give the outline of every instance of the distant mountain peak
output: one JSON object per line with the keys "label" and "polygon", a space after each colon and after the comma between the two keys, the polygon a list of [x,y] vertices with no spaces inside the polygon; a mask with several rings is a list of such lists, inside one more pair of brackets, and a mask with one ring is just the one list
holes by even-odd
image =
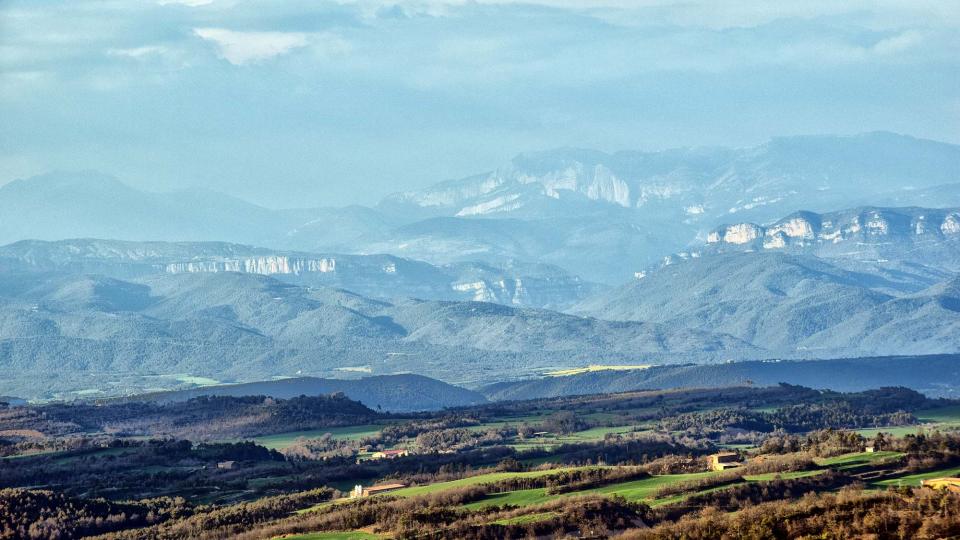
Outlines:
{"label": "distant mountain peak", "polygon": [[931,209],[914,207],[902,208],[860,207],[851,209],[821,214],[807,211],[796,212],[767,225],[744,222],[722,225],[711,231],[707,236],[707,244],[720,247],[735,246],[745,249],[773,250],[819,243],[830,243],[837,244],[851,240],[862,241],[877,237],[905,239],[920,237],[936,239],[951,238],[960,238],[960,208]]}
{"label": "distant mountain peak", "polygon": [[100,192],[106,189],[120,189],[127,190],[132,188],[114,176],[93,170],[80,170],[78,171],[55,171],[30,177],[16,179],[0,187],[0,192],[5,190],[23,192],[29,190],[66,190],[79,191],[88,190]]}
{"label": "distant mountain peak", "polygon": [[[888,132],[873,132],[847,136],[811,135],[776,137],[761,145],[739,149],[717,148],[677,148],[658,152],[624,151],[611,154],[595,150],[569,147],[519,154],[508,164],[490,173],[445,182],[419,190],[392,195],[385,200],[392,204],[406,204],[456,216],[522,215],[532,207],[577,194],[585,200],[640,210],[671,205],[678,219],[710,220],[728,213],[771,216],[766,210],[784,209],[788,205],[817,207],[843,196],[849,200],[863,194],[860,182],[871,182],[874,190],[899,190],[905,186],[926,187],[960,181],[960,147]],[[695,214],[681,212],[686,208],[703,208]],[[818,201],[811,205],[801,201]]]}

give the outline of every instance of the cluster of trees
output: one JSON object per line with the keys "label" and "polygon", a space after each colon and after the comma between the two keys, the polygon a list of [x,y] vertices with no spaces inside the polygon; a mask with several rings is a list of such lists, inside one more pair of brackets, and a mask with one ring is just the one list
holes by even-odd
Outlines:
{"label": "cluster of trees", "polygon": [[299,437],[292,444],[281,451],[282,455],[291,460],[301,461],[312,460],[323,460],[339,458],[348,458],[357,454],[359,444],[354,440],[334,438],[329,432],[321,436],[313,438]]}
{"label": "cluster of trees", "polygon": [[[827,457],[846,453],[863,451],[871,441],[855,432],[830,429],[830,428],[799,435],[787,433],[783,430],[777,430],[766,437],[760,446],[760,454],[783,454],[799,452],[805,452],[817,457]],[[884,450],[889,450],[881,435],[875,449]]]}
{"label": "cluster of trees", "polygon": [[[514,509],[487,508],[473,511],[464,510],[460,505],[473,501],[484,494],[476,486],[432,495],[403,499],[386,497],[366,498],[327,508],[320,512],[298,515],[230,537],[240,540],[250,540],[275,537],[286,534],[322,531],[340,531],[371,527],[377,531],[401,539],[425,538],[436,539],[456,538],[471,539],[487,539],[579,536],[595,538],[605,537],[612,533],[643,525],[645,515],[650,511],[646,506],[602,497],[575,497],[558,500],[536,508],[537,513],[544,519],[513,523],[513,519],[525,513]],[[212,528],[187,537],[201,539],[226,538],[224,528]],[[152,538],[144,533],[140,536],[122,538]]]}
{"label": "cluster of trees", "polygon": [[32,437],[12,435],[7,438],[0,438],[0,457],[18,456],[30,454],[61,452],[76,452],[93,449],[106,448],[116,440],[112,437],[96,436],[74,436],[50,438]]}
{"label": "cluster of trees", "polygon": [[228,396],[203,396],[183,402],[161,403],[154,402],[112,401],[100,403],[59,403],[27,406],[0,410],[0,431],[9,432],[29,429],[43,437],[110,433],[116,436],[142,436],[175,437],[203,440],[239,438],[289,431],[313,429],[325,427],[371,423],[382,416],[357,402],[349,399],[342,394],[303,396],[284,400],[261,396],[232,397]]}
{"label": "cluster of trees", "polygon": [[[7,508],[17,516],[10,537],[65,538],[81,534],[104,534],[106,538],[258,538],[281,533],[340,530],[374,525],[398,537],[513,538],[528,535],[601,535],[627,528],[637,519],[666,530],[686,519],[698,505],[738,510],[849,483],[851,477],[827,472],[809,478],[759,483],[742,482],[742,475],[813,469],[811,458],[861,450],[869,445],[908,454],[894,465],[924,472],[960,462],[960,435],[927,432],[896,439],[882,435],[869,439],[852,432],[809,428],[826,424],[859,426],[913,421],[910,412],[931,403],[915,392],[895,388],[852,394],[823,393],[784,384],[778,387],[637,392],[513,402],[397,417],[379,414],[340,395],[278,400],[261,396],[198,398],[186,403],[149,403],[57,404],[0,410],[0,428],[12,434],[0,452],[29,447],[60,449],[60,453],[0,461],[0,487],[44,486],[73,501],[33,503],[21,494]],[[512,521],[530,509],[500,508],[465,510],[461,505],[504,491],[538,488],[559,495],[660,474],[704,471],[704,455],[717,451],[716,441],[734,438],[756,440],[764,457],[732,471],[662,490],[660,496],[723,488],[655,511],[620,501],[584,499],[580,507],[565,500],[538,509],[538,519]],[[311,491],[317,486],[398,479],[409,484],[428,484],[492,471],[523,471],[528,460],[560,464],[609,464],[621,467],[557,471],[537,477],[524,477],[413,499],[379,497],[328,507],[324,513],[290,516],[293,512],[338,495],[332,490]],[[329,436],[299,440],[281,453],[250,443],[216,443],[199,441],[392,420],[378,435],[361,440],[339,440]],[[564,434],[590,427],[657,420],[662,431],[612,434],[597,442],[567,444],[518,452],[508,444],[541,431]],[[397,459],[356,462],[354,455],[361,446],[387,447],[413,443],[421,452]],[[215,501],[226,506],[154,501],[148,497],[174,492],[191,501]],[[477,429],[480,424],[516,416],[539,417],[541,421]],[[174,433],[178,436],[144,440],[124,435]],[[233,470],[217,469],[220,461],[240,462]],[[610,518],[589,514],[598,508],[611,511]],[[114,504],[94,497],[138,501]],[[780,408],[756,410],[761,405]]]}
{"label": "cluster of trees", "polygon": [[[190,496],[247,491],[248,478],[290,472],[292,468],[278,452],[248,442],[226,443],[193,443],[187,440],[165,439],[143,440],[115,439],[104,445],[59,453],[0,460],[0,487],[43,486],[71,496],[123,498],[146,498],[175,491]],[[242,465],[228,474],[217,469],[217,462],[236,461]]]}
{"label": "cluster of trees", "polygon": [[83,499],[67,497],[61,493],[41,490],[1,489],[0,494],[0,539],[67,539],[83,537],[135,527],[143,527],[180,517],[187,511],[184,499],[167,498],[147,500],[131,503],[116,503],[101,499]]}
{"label": "cluster of trees", "polygon": [[764,459],[754,459],[742,466],[724,471],[705,477],[693,480],[664,485],[657,490],[656,497],[662,498],[677,494],[701,491],[744,481],[744,476],[771,473],[779,473],[810,470],[816,468],[814,461],[804,454],[778,457],[763,456]]}
{"label": "cluster of trees", "polygon": [[263,498],[259,500],[226,506],[213,505],[190,507],[175,519],[166,520],[156,525],[137,528],[129,527],[125,530],[101,535],[101,540],[128,540],[141,539],[162,540],[175,540],[185,538],[231,538],[243,532],[254,530],[263,524],[287,517],[294,512],[330,500],[336,493],[328,488],[320,488],[297,493]]}
{"label": "cluster of trees", "polygon": [[613,468],[581,469],[573,471],[566,471],[547,477],[546,488],[548,494],[558,494],[576,492],[613,484],[646,478],[651,475],[641,467],[617,467]]}
{"label": "cluster of trees", "polygon": [[717,439],[733,430],[751,432],[759,434],[780,431],[796,433],[829,428],[854,429],[870,427],[902,426],[915,424],[917,420],[913,414],[904,410],[885,412],[880,406],[866,406],[867,402],[859,399],[853,400],[839,399],[818,403],[802,403],[782,407],[773,411],[760,411],[743,408],[724,408],[680,414],[660,419],[659,428],[666,431],[684,431],[701,436]]}
{"label": "cluster of trees", "polygon": [[[756,504],[745,491],[758,489],[750,486],[724,494],[724,501],[716,497],[700,499],[702,510],[673,521],[665,521],[651,528],[632,531],[621,537],[628,540],[664,540],[680,538],[691,540],[708,540],[720,538],[874,538],[880,540],[900,540],[905,539],[928,540],[960,537],[960,494],[923,489],[908,493],[863,491],[855,488],[844,488],[838,494],[828,493],[800,495],[801,491],[789,482],[772,482],[761,487],[769,491],[762,498],[775,500]],[[823,477],[819,481],[827,483],[831,478]]]}
{"label": "cluster of trees", "polygon": [[908,468],[912,470],[928,469],[944,465],[960,462],[960,433],[934,431],[927,433],[918,427],[918,434],[909,434],[899,438],[880,432],[872,438],[866,438],[855,432],[830,429],[819,430],[801,435],[796,435],[778,431],[769,435],[760,446],[759,454],[784,454],[804,452],[814,456],[825,457],[847,453],[863,451],[867,446],[871,446],[876,450],[894,451],[907,453]]}
{"label": "cluster of trees", "polygon": [[504,443],[517,436],[517,429],[510,426],[494,427],[483,430],[472,430],[465,428],[456,428],[423,432],[417,435],[415,442],[416,447],[422,452],[459,451],[485,446]]}
{"label": "cluster of trees", "polygon": [[425,538],[440,540],[450,538],[460,538],[469,540],[519,539],[574,536],[572,537],[604,538],[618,532],[643,525],[643,517],[648,509],[644,505],[600,497],[585,497],[558,501],[539,508],[542,519],[512,524],[509,517],[499,517],[493,521],[470,519],[453,521],[441,528],[431,527],[429,523],[422,523],[413,518],[404,522],[394,531],[397,537],[403,539]]}

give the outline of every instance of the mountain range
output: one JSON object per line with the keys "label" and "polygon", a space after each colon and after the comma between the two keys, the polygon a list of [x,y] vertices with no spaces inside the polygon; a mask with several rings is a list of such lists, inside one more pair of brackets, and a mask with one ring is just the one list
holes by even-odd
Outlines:
{"label": "mountain range", "polygon": [[215,383],[239,383],[289,377],[349,377],[417,373],[472,387],[590,364],[666,364],[956,353],[960,342],[960,147],[881,132],[848,137],[789,137],[746,149],[709,148],[615,153],[570,149],[523,155],[491,172],[386,197],[375,207],[271,210],[206,190],[150,194],[98,173],[53,173],[0,186],[0,240],[12,242],[0,248],[0,369],[12,376],[0,382],[0,393],[36,398],[118,395]]}
{"label": "mountain range", "polygon": [[6,375],[0,383],[0,392],[28,398],[123,394],[172,388],[195,382],[242,382],[303,375],[348,377],[363,374],[423,373],[450,382],[476,384],[533,375],[552,368],[582,365],[601,357],[618,363],[643,358],[653,362],[705,360],[762,356],[756,348],[732,337],[641,322],[613,322],[550,311],[465,301],[455,302],[408,299],[388,302],[329,287],[304,287],[257,274],[231,272],[160,274],[126,280],[97,275],[32,272],[0,274],[0,368]]}
{"label": "mountain range", "polygon": [[694,364],[655,366],[647,369],[623,371],[597,371],[565,376],[547,377],[498,383],[484,387],[479,391],[492,400],[520,400],[575,395],[610,393],[638,390],[674,388],[700,388],[738,386],[772,386],[783,383],[843,392],[860,391],[873,388],[902,386],[914,389],[932,397],[943,397],[955,399],[960,391],[960,355],[942,355],[873,357],[834,359],[810,361],[748,361],[706,365]]}
{"label": "mountain range", "polygon": [[327,286],[347,289],[370,297],[484,301],[516,306],[548,308],[562,310],[606,287],[587,282],[552,265],[528,263],[509,263],[499,267],[477,262],[461,262],[439,266],[389,255],[351,255],[284,251],[220,242],[141,242],[93,239],[71,239],[58,241],[23,240],[0,248],[0,268],[10,271],[96,274],[123,279],[168,274],[239,272],[272,276],[284,281],[307,286]]}
{"label": "mountain range", "polygon": [[304,395],[310,396],[342,393],[352,400],[359,401],[372,409],[394,412],[424,411],[481,404],[488,400],[479,393],[419,375],[403,374],[399,375],[369,376],[358,379],[326,379],[311,377],[294,377],[276,380],[227,385],[207,386],[182,390],[132,396],[131,400],[166,403],[187,401],[200,396],[230,396],[237,397],[262,395],[280,399],[289,399]]}
{"label": "mountain range", "polygon": [[[764,225],[746,222],[723,225],[708,233],[706,245],[683,254],[679,258],[721,253],[761,251],[814,256],[850,270],[875,274],[890,282],[893,291],[915,292],[957,274],[960,270],[960,208],[926,208],[912,207],[900,208],[861,207],[820,214],[803,210]],[[677,258],[669,257],[664,262],[674,262]]]}
{"label": "mountain range", "polygon": [[375,207],[317,208],[271,210],[214,192],[197,190],[168,193],[143,192],[99,173],[54,173],[12,182],[0,188],[0,244],[26,239],[55,240],[83,237],[125,240],[220,241],[264,246],[271,249],[348,254],[390,254],[441,265],[456,262],[481,262],[498,266],[519,263],[553,264],[587,281],[616,285],[668,254],[682,250],[711,229],[731,220],[765,223],[801,209],[818,212],[861,206],[960,206],[960,146],[882,132],[850,136],[803,136],[778,138],[752,148],[692,148],[650,152],[627,151],[610,154],[593,150],[563,149],[521,155],[493,171],[386,197]]}
{"label": "mountain range", "polygon": [[661,265],[638,273],[636,279],[620,287],[588,299],[572,309],[573,313],[613,320],[639,320],[733,335],[769,351],[772,356],[785,358],[952,353],[960,347],[960,235],[953,226],[955,209],[859,208],[826,214],[799,213],[763,226],[748,223],[723,226],[711,232],[704,247],[668,257]]}

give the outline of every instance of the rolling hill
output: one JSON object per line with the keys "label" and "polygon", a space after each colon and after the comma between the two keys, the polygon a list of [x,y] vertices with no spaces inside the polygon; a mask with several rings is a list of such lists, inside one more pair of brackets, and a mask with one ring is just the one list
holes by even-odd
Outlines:
{"label": "rolling hill", "polygon": [[500,266],[468,261],[435,266],[424,262],[387,255],[352,255],[275,250],[222,242],[142,242],[94,239],[68,239],[57,241],[24,240],[0,247],[0,266],[12,272],[53,272],[103,275],[121,279],[173,274],[237,272],[272,276],[286,282],[308,286],[328,286],[348,289],[367,296],[383,298],[419,298],[439,300],[474,300],[537,308],[565,309],[580,300],[603,289],[600,285],[588,282],[548,264],[508,263]]}
{"label": "rolling hill", "polygon": [[480,392],[492,400],[519,400],[574,395],[596,394],[651,389],[722,387],[744,385],[770,386],[785,383],[820,389],[849,392],[888,386],[906,386],[932,397],[956,398],[960,390],[960,355],[944,355],[852,358],[845,359],[798,361],[751,361],[706,365],[696,364],[656,366],[643,370],[619,371],[598,371],[573,375],[497,383],[481,388]]}
{"label": "rolling hill", "polygon": [[262,395],[282,399],[288,399],[304,395],[309,396],[342,393],[352,400],[361,402],[372,409],[397,412],[424,411],[481,404],[487,402],[485,398],[479,393],[419,375],[402,374],[364,377],[357,379],[327,379],[311,377],[296,377],[278,380],[202,387],[191,389],[133,396],[131,399],[138,401],[154,401],[163,403],[185,401],[201,396],[232,396],[236,397]]}
{"label": "rolling hill", "polygon": [[879,275],[847,271],[817,257],[776,252],[723,253],[695,258],[664,266],[615,290],[586,301],[574,309],[575,313],[614,320],[640,320],[664,324],[676,328],[701,329],[732,335],[782,357],[824,357],[919,353],[950,353],[960,350],[960,339],[954,330],[960,321],[953,294],[955,287],[944,284],[914,295],[894,296],[883,291],[896,289],[897,285]]}
{"label": "rolling hill", "polygon": [[120,394],[174,388],[202,382],[242,382],[303,375],[344,377],[361,373],[375,374],[422,373],[450,382],[475,383],[533,374],[549,368],[585,364],[601,357],[606,360],[668,362],[763,356],[760,350],[730,336],[640,322],[611,322],[542,310],[516,308],[487,303],[410,300],[387,302],[332,288],[299,286],[255,273],[216,272],[149,276],[134,280],[70,274],[0,274],[0,368],[13,376],[0,382],[0,392],[32,398]]}

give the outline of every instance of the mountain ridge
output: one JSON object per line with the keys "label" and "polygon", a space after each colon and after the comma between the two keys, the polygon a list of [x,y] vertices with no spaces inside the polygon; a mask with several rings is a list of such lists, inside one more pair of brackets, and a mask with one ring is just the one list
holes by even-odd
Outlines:
{"label": "mountain ridge", "polygon": [[127,187],[99,197],[69,188],[70,181],[45,175],[0,186],[0,244],[28,238],[55,240],[77,236],[141,240],[215,240],[266,246],[272,249],[370,254],[386,253],[440,265],[471,260],[492,264],[548,262],[595,283],[616,284],[668,254],[682,250],[700,235],[733,217],[761,224],[803,207],[818,212],[869,204],[960,206],[960,146],[901,135],[878,132],[850,136],[811,136],[776,138],[764,144],[745,148],[687,148],[657,152],[625,151],[610,153],[581,149],[559,149],[519,155],[508,164],[488,172],[384,197],[376,207],[314,208],[272,210],[207,191],[182,205],[183,194],[151,194]]}
{"label": "mountain ridge", "polygon": [[275,380],[226,385],[209,386],[149,394],[138,394],[126,399],[139,402],[146,401],[165,403],[189,400],[201,396],[230,396],[235,397],[263,395],[279,399],[289,399],[304,395],[310,396],[340,393],[373,409],[400,412],[435,410],[486,403],[486,399],[479,393],[420,375],[401,374],[363,377],[356,379],[327,379],[312,377],[297,377]]}
{"label": "mountain ridge", "polygon": [[601,285],[584,281],[554,266],[543,264],[509,264],[494,266],[476,262],[457,262],[439,266],[390,255],[355,255],[277,250],[224,242],[141,242],[94,239],[68,239],[59,241],[24,240],[0,247],[0,263],[21,271],[38,271],[96,273],[121,279],[160,274],[235,272],[270,275],[292,283],[311,286],[333,286],[380,298],[412,297],[441,300],[472,300],[561,310],[602,289]]}
{"label": "mountain ridge", "polygon": [[452,383],[470,384],[565,366],[579,366],[600,356],[616,362],[699,360],[762,356],[760,349],[728,336],[647,323],[602,321],[549,311],[478,302],[411,300],[388,302],[329,287],[303,287],[260,274],[220,273],[153,275],[130,281],[86,275],[0,274],[0,369],[14,375],[0,382],[0,393],[36,398],[64,397],[91,389],[121,395],[159,386],[174,387],[178,376],[188,380],[198,377],[224,382],[241,382],[281,376],[420,373]]}
{"label": "mountain ridge", "polygon": [[570,311],[577,314],[616,320],[642,320],[683,328],[700,328],[735,336],[770,351],[773,357],[796,358],[905,354],[910,352],[927,354],[956,352],[959,348],[960,313],[952,308],[955,273],[945,280],[950,282],[910,293],[881,274],[852,270],[809,254],[795,254],[776,251],[737,251],[714,253],[675,262],[643,274],[637,279],[611,291],[586,300]]}

